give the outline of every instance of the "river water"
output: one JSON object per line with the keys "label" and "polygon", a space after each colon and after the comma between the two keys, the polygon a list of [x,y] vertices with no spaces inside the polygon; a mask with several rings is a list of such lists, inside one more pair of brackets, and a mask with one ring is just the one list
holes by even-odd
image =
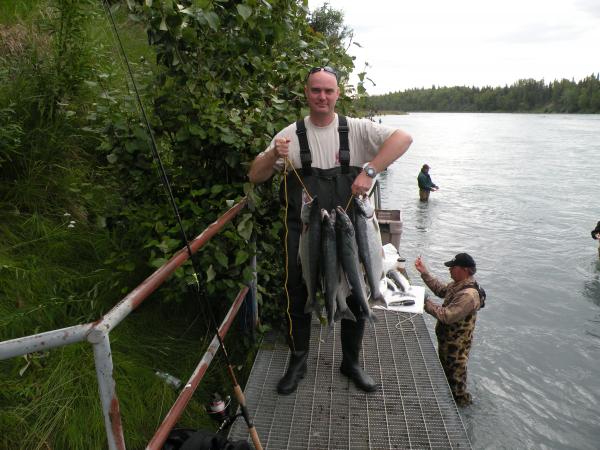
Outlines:
{"label": "river water", "polygon": [[[404,129],[413,136],[414,142],[409,151],[382,175],[382,203],[385,208],[402,210],[404,224],[400,252],[407,260],[408,273],[415,284],[420,282],[413,263],[416,256],[422,255],[429,270],[441,278],[450,280],[447,268],[442,264],[455,254],[466,251],[474,257],[478,266],[477,278],[487,291],[486,307],[479,314],[469,366],[469,387],[475,403],[460,412],[474,448],[539,449],[600,449],[600,267],[597,241],[591,240],[590,231],[600,219],[600,115],[476,114],[415,113],[407,115],[383,116],[382,123]],[[429,203],[419,203],[416,177],[423,163],[431,165],[430,175],[440,190],[431,194]],[[434,320],[428,315],[426,319],[433,339]]]}

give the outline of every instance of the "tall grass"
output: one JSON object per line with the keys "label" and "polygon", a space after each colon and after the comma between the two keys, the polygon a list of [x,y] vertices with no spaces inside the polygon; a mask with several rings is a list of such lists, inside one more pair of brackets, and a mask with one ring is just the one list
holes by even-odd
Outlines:
{"label": "tall grass", "polygon": [[[0,393],[0,404],[2,408],[0,415],[0,448],[24,449],[45,448],[85,449],[106,447],[106,439],[91,346],[81,343],[0,363],[0,375],[3,387]],[[189,327],[190,323],[183,311],[175,311],[173,316],[155,302],[118,327],[111,335],[112,354],[115,370],[116,389],[118,395],[127,445],[131,448],[144,448],[176,398],[177,392],[154,374],[156,370],[167,371],[185,382],[203,353],[205,346],[203,336]],[[210,392],[220,389],[220,384],[203,383],[194,400],[189,405],[180,424],[189,427],[211,427],[202,406],[210,397]],[[218,363],[211,366],[210,378],[223,378],[223,365]],[[152,327],[152,333],[148,333],[149,323]]]}
{"label": "tall grass", "polygon": [[[114,42],[99,2],[70,0],[0,2],[3,43],[0,47],[0,341],[96,320],[148,274],[137,271],[137,250],[103,223],[104,215],[121,207],[118,174],[111,173],[101,150],[103,125],[112,120],[110,109],[128,93],[123,68],[115,56]],[[83,343],[0,362],[0,448],[23,449],[82,449],[107,447],[91,347]],[[160,289],[110,335],[126,442],[130,448],[143,448],[176,397],[176,392],[155,375],[156,370],[164,370],[186,381],[209,343],[203,313],[194,302],[162,305]],[[225,375],[222,362],[218,356],[201,388],[189,406],[181,422],[189,427],[209,426],[203,406],[211,391],[220,390]],[[127,22],[122,31],[130,53],[152,59],[141,27]],[[116,14],[121,23],[128,21],[124,10]],[[117,265],[130,267],[128,272],[112,270]]]}
{"label": "tall grass", "polygon": [[12,0],[6,1],[0,1],[0,23],[7,25],[11,25],[17,23],[21,23],[29,20],[33,17],[37,15],[41,4],[46,3],[46,0]]}

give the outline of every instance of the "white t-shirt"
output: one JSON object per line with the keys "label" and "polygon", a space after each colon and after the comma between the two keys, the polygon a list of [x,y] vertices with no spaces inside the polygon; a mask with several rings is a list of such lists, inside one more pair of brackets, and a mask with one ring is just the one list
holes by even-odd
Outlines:
{"label": "white t-shirt", "polygon": [[[371,161],[382,145],[397,129],[375,123],[369,119],[347,118],[349,132],[350,166],[361,167],[366,163]],[[340,166],[339,153],[338,115],[336,114],[332,123],[324,127],[320,127],[313,125],[308,116],[303,119],[307,130],[307,138],[312,157],[312,167],[323,169],[328,169]],[[290,138],[289,149],[289,158],[293,165],[297,169],[302,167],[300,156],[300,147],[298,137],[296,133],[296,124],[293,123],[281,131],[274,137],[266,151],[273,147],[275,139],[282,138]],[[285,165],[283,159],[279,158],[275,164],[275,170],[281,171]]]}

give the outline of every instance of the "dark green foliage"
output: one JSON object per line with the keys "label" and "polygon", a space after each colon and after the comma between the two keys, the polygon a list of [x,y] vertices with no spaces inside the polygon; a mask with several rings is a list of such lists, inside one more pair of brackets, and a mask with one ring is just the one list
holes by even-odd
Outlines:
{"label": "dark green foliage", "polygon": [[[203,1],[185,2],[182,10],[172,1],[142,2],[132,15],[120,1],[110,2],[168,176],[189,240],[197,235],[246,194],[253,204],[197,254],[198,280],[188,262],[110,335],[126,442],[129,448],[143,448],[177,396],[153,371],[164,370],[185,381],[196,366],[213,334],[207,307],[209,303],[219,323],[241,286],[251,278],[249,260],[257,253],[262,323],[281,322],[281,208],[277,200],[277,182],[254,188],[245,181],[249,163],[279,129],[301,116],[304,77],[310,66],[332,64],[347,75],[352,69],[352,58],[309,26],[306,6],[300,1],[247,2]],[[96,320],[184,245],[152,155],[149,138],[100,1],[34,0],[0,6],[0,87],[0,341]],[[106,439],[90,346],[83,343],[0,362],[0,448],[106,448]],[[210,427],[202,405],[214,390],[227,396],[230,383],[219,353],[181,420],[181,426]],[[226,341],[242,385],[251,368],[253,353],[245,338],[233,329]],[[344,111],[351,107],[347,96],[339,104]],[[152,45],[146,46],[144,27]]]}
{"label": "dark green foliage", "polygon": [[[169,166],[175,196],[187,230],[200,230],[211,223],[230,206],[229,202],[250,194],[255,207],[253,220],[248,213],[239,218],[234,225],[213,240],[197,258],[203,295],[213,304],[236,295],[242,282],[248,281],[251,273],[247,264],[256,250],[259,254],[258,263],[261,276],[259,291],[263,319],[281,311],[273,307],[282,293],[280,268],[279,233],[281,229],[275,191],[267,188],[254,193],[245,182],[249,162],[262,150],[277,131],[298,118],[304,105],[303,82],[308,69],[316,65],[331,64],[347,74],[352,70],[352,60],[340,47],[332,45],[323,34],[314,32],[308,23],[308,12],[298,1],[281,0],[270,2],[231,3],[227,2],[183,2],[188,7],[181,9],[171,1],[156,1],[149,5],[141,2],[136,9],[137,17],[146,24],[149,40],[156,50],[158,64],[162,67],[156,79],[154,109],[157,118],[153,125],[157,137],[168,148]],[[151,259],[161,257],[160,248],[167,242],[182,242],[176,226],[166,226],[160,237],[154,237]],[[258,234],[258,250],[254,249],[248,240],[252,231]],[[340,106],[349,105],[348,98],[341,100]],[[190,281],[189,277],[182,276],[181,280]]]}
{"label": "dark green foliage", "polygon": [[328,2],[325,2],[321,7],[313,11],[310,16],[310,25],[313,29],[315,31],[323,34],[333,47],[342,45],[346,40],[352,36],[352,31],[344,23],[344,15],[342,11],[331,8]]}
{"label": "dark green foliage", "polygon": [[428,111],[451,112],[519,112],[574,113],[600,113],[600,84],[599,75],[595,74],[576,82],[567,80],[555,81],[546,85],[543,80],[537,81],[532,79],[520,80],[510,86],[491,88],[446,87],[425,89],[416,89],[365,98],[360,101],[361,107],[377,111]]}
{"label": "dark green foliage", "polygon": [[[124,78],[114,82],[121,69],[109,59],[106,42],[90,39],[89,26],[105,20],[98,2],[40,1],[29,23],[18,20],[2,29],[0,49],[0,256],[0,341],[96,320],[149,273],[139,254],[139,241],[118,234],[113,221],[130,198],[164,202],[155,178],[148,178],[150,156],[139,148],[147,139],[136,120],[131,119],[136,106],[124,91]],[[106,438],[90,345],[80,344],[0,362],[0,448],[64,448],[75,449],[106,448]],[[182,320],[160,311],[141,310],[111,335],[116,378],[127,441],[131,448],[142,448],[172,404],[176,393],[154,375],[154,368],[177,367],[183,375],[190,375],[205,347],[205,330],[193,326],[201,322],[193,304],[184,311],[177,310]],[[201,402],[193,400],[183,421],[197,427],[205,417]],[[153,342],[153,331],[161,332]],[[104,39],[111,35],[95,34]]]}

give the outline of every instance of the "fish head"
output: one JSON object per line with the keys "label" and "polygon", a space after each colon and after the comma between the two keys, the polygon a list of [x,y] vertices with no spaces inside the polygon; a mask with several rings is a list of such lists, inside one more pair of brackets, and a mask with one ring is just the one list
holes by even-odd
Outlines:
{"label": "fish head", "polygon": [[373,217],[374,212],[374,208],[368,196],[354,196],[354,202],[357,213],[369,218]]}
{"label": "fish head", "polygon": [[319,202],[317,196],[316,196],[312,198],[312,199],[310,207],[310,220],[313,221],[321,221],[321,209],[319,206]]}
{"label": "fish head", "polygon": [[326,209],[321,209],[321,213],[323,230],[324,230],[328,233],[335,234],[335,216],[332,217],[331,213],[329,211],[328,213]]}
{"label": "fish head", "polygon": [[309,204],[312,200],[312,199],[308,193],[304,188],[302,191],[302,205],[307,204]]}
{"label": "fish head", "polygon": [[342,231],[350,234],[354,234],[354,228],[351,221],[349,217],[342,207],[338,206],[336,209],[336,217],[335,226]]}
{"label": "fish head", "polygon": [[304,190],[302,192],[302,204],[301,209],[300,216],[302,223],[306,224],[310,221],[310,217],[313,205],[317,203],[316,201],[316,197],[311,198],[309,194]]}

